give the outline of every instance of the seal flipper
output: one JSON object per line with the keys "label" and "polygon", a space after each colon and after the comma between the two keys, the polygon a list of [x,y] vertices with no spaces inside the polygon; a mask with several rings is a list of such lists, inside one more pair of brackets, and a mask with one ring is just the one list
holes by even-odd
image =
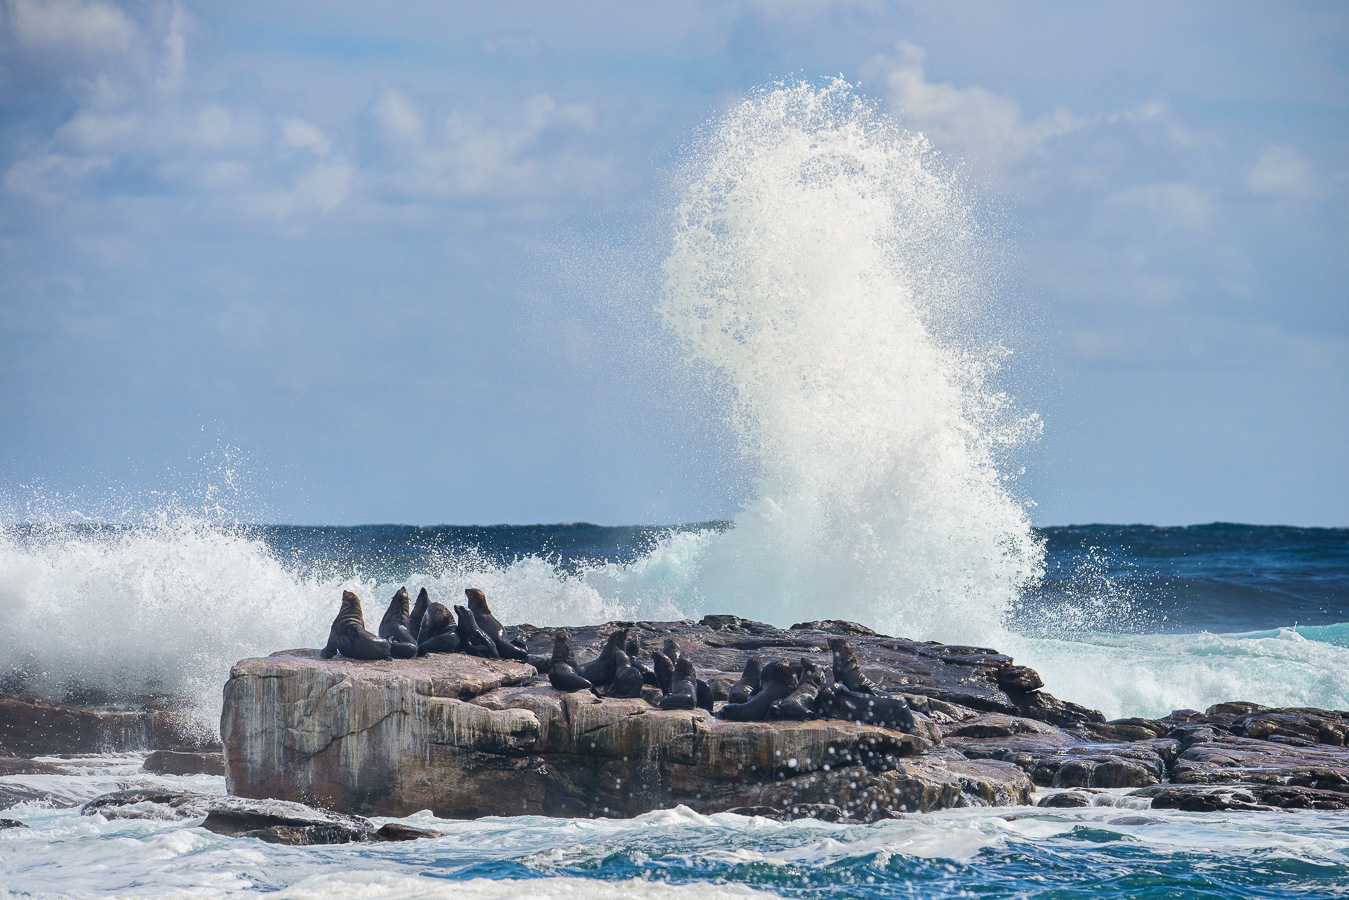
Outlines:
{"label": "seal flipper", "polygon": [[330,633],[330,642],[342,656],[353,659],[368,660],[386,660],[392,658],[390,642],[371,633],[365,628],[361,604],[358,596],[350,591],[344,591],[341,608]]}
{"label": "seal flipper", "polygon": [[409,597],[405,587],[401,587],[392,598],[379,626],[378,635],[395,643],[411,644],[415,647],[417,642],[410,629]]}
{"label": "seal flipper", "polygon": [[493,641],[479,628],[472,612],[464,606],[456,605],[454,609],[456,620],[455,630],[458,636],[461,650],[469,654],[485,658],[501,658]]}
{"label": "seal flipper", "polygon": [[453,630],[441,632],[428,638],[417,645],[416,651],[418,656],[423,656],[429,653],[451,653],[460,651],[459,639],[457,633]]}
{"label": "seal flipper", "polygon": [[626,628],[621,628],[610,634],[597,659],[577,667],[577,672],[597,686],[603,686],[611,683],[616,675],[615,654],[622,651],[626,643],[628,631]]}
{"label": "seal flipper", "polygon": [[872,694],[883,693],[877,684],[863,673],[857,656],[849,642],[842,638],[832,637],[827,641],[832,652],[832,661],[835,681],[839,682],[855,693]]}
{"label": "seal flipper", "polygon": [[760,690],[746,703],[723,705],[717,714],[719,718],[731,721],[763,721],[768,719],[773,704],[790,696],[797,686],[797,678],[791,669],[791,664],[784,660],[773,663],[763,668]]}
{"label": "seal flipper", "polygon": [[391,654],[394,659],[406,659],[413,658],[418,655],[418,645],[410,642],[396,641],[391,641]]}
{"label": "seal flipper", "polygon": [[503,626],[491,613],[484,593],[476,588],[465,589],[468,607],[472,614],[478,627],[493,643],[500,658],[521,661],[528,661],[528,653],[526,649],[505,638]]}
{"label": "seal flipper", "polygon": [[681,655],[676,663],[670,692],[660,700],[659,707],[664,710],[695,709],[698,705],[698,681],[694,667],[689,657]]}
{"label": "seal flipper", "polygon": [[549,670],[549,682],[555,689],[565,692],[573,692],[581,690],[594,690],[594,685],[576,671],[574,658],[569,635],[564,629],[555,633],[552,661]]}
{"label": "seal flipper", "polygon": [[797,688],[787,697],[771,705],[771,711],[775,718],[794,720],[804,720],[814,718],[816,714],[815,706],[820,692],[826,685],[823,669],[810,660],[802,658],[802,673],[799,679]]}
{"label": "seal flipper", "polygon": [[730,689],[728,693],[728,702],[738,704],[746,702],[759,690],[762,670],[762,660],[758,657],[752,657],[746,664],[742,676]]}

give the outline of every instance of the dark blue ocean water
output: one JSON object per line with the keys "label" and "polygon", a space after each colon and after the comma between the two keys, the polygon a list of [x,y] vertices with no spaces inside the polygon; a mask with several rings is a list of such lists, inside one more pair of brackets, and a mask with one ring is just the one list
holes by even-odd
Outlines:
{"label": "dark blue ocean water", "polygon": [[[1088,597],[1123,599],[1134,615],[1122,620],[1112,604],[1106,629],[1157,632],[1245,632],[1297,625],[1318,626],[1349,622],[1349,529],[1213,524],[1179,527],[1136,525],[1085,525],[1037,529],[1046,544],[1045,575],[1022,602],[1027,610],[1051,608]],[[428,570],[441,560],[475,554],[484,561],[504,566],[529,556],[546,559],[564,573],[603,562],[630,564],[671,533],[727,529],[731,523],[711,522],[667,527],[631,526],[613,527],[588,524],[464,526],[369,525],[349,527],[261,526],[253,531],[281,557],[338,573],[357,563],[373,576],[397,579],[403,573]]]}

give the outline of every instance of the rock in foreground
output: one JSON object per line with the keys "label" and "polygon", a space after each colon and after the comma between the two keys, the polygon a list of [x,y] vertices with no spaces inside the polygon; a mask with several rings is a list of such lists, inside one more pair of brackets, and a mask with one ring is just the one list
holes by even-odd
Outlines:
{"label": "rock in foreground", "polygon": [[[391,661],[322,660],[316,650],[294,650],[237,663],[226,686],[221,728],[229,790],[240,797],[289,800],[350,813],[403,816],[426,808],[445,818],[493,815],[630,816],[683,804],[703,813],[750,810],[769,815],[867,821],[906,812],[974,805],[1026,805],[1035,785],[1087,789],[1132,787],[1154,792],[1157,804],[1191,808],[1266,808],[1277,805],[1333,808],[1337,796],[1349,802],[1349,754],[1342,746],[1349,715],[1323,711],[1277,711],[1241,704],[1162,719],[1106,722],[1100,713],[1046,695],[1036,673],[991,650],[915,642],[883,636],[851,623],[824,621],[780,629],[730,616],[709,616],[699,623],[613,623],[570,630],[578,658],[589,659],[620,624],[649,651],[673,636],[722,699],[749,659],[813,658],[829,666],[828,638],[844,634],[856,648],[867,676],[908,701],[916,716],[912,733],[837,720],[728,722],[701,711],[661,711],[643,699],[599,699],[589,692],[559,693],[531,665],[450,654]],[[508,628],[542,656],[553,629]],[[1157,792],[1171,782],[1193,785],[1182,792]],[[1220,783],[1222,792],[1198,789]]]}

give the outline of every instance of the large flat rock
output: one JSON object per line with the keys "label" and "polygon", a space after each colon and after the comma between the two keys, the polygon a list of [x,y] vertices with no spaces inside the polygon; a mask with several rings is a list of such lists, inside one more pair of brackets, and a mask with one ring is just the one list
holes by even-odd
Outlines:
{"label": "large flat rock", "polygon": [[[851,623],[824,621],[781,629],[731,616],[708,616],[701,622],[613,623],[570,630],[579,659],[591,659],[614,628],[625,626],[646,651],[672,636],[695,662],[700,676],[726,689],[750,659],[813,658],[829,666],[828,638],[843,634],[854,644],[867,675],[911,704],[916,723],[912,733],[836,720],[728,723],[702,711],[661,711],[644,700],[600,699],[588,692],[559,693],[531,665],[448,654],[392,661],[322,660],[316,650],[294,650],[237,663],[227,684],[221,727],[229,790],[242,797],[290,800],[353,814],[402,815],[426,809],[448,818],[493,815],[630,816],[682,803],[705,814],[735,809],[865,820],[957,806],[1027,804],[1034,785],[1090,790],[1131,787],[1156,805],[1190,809],[1349,808],[1349,713],[1228,703],[1200,712],[1184,709],[1162,719],[1105,720],[1099,712],[1062,701],[1040,689],[1040,676],[994,650],[915,642],[876,634]],[[525,625],[507,631],[527,641],[540,667],[554,631]]]}

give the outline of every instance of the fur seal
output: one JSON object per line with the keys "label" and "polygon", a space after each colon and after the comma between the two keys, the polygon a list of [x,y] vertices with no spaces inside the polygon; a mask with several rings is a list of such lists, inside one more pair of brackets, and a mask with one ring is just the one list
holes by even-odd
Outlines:
{"label": "fur seal", "polygon": [[484,592],[475,588],[467,588],[465,592],[468,606],[478,626],[494,644],[501,658],[528,662],[528,652],[522,644],[506,640],[501,623],[491,613]]}
{"label": "fur seal", "polygon": [[641,661],[641,650],[639,641],[634,638],[629,638],[626,643],[625,652],[629,659],[629,664],[637,669],[641,674],[645,685],[659,686],[654,671]]}
{"label": "fur seal", "polygon": [[409,599],[406,588],[400,588],[393,597],[381,621],[378,632],[380,637],[388,639],[391,643],[391,651],[395,658],[411,658],[417,655],[418,646],[408,627],[409,619]]}
{"label": "fur seal", "polygon": [[455,630],[459,640],[459,646],[462,651],[472,655],[487,658],[501,658],[495,644],[479,627],[473,614],[467,607],[456,605],[454,611],[456,618]]}
{"label": "fur seal", "polygon": [[346,658],[364,660],[392,660],[391,641],[370,633],[365,627],[360,599],[356,594],[350,591],[344,591],[339,612],[331,625],[328,643],[321,652],[322,659],[331,659],[339,653]]}
{"label": "fur seal", "polygon": [[704,709],[710,712],[714,712],[714,691],[711,685],[705,680],[700,678],[696,680],[696,704],[698,708]]}
{"label": "fur seal", "polygon": [[815,712],[821,717],[842,719],[910,731],[914,724],[912,712],[904,699],[886,694],[866,694],[853,691],[840,682],[820,690],[815,705]]}
{"label": "fur seal", "polygon": [[672,664],[678,662],[679,657],[684,655],[675,639],[671,637],[664,640],[662,647],[662,651]]}
{"label": "fur seal", "polygon": [[827,685],[824,670],[811,660],[802,658],[802,672],[798,680],[797,688],[787,697],[772,705],[773,716],[780,719],[803,720],[814,718],[816,714],[815,705],[819,693]]}
{"label": "fur seal", "polygon": [[762,669],[760,690],[747,702],[738,704],[727,704],[721,707],[717,717],[731,721],[762,721],[768,719],[772,705],[778,701],[789,697],[797,687],[797,678],[791,669],[791,664],[784,660],[770,664]]}
{"label": "fur seal", "polygon": [[592,683],[578,673],[569,635],[566,631],[558,631],[555,635],[553,652],[548,674],[550,684],[559,691],[568,692],[583,690],[594,690]]}
{"label": "fur seal", "polygon": [[690,659],[686,656],[680,656],[676,664],[670,692],[661,699],[658,707],[663,710],[692,709],[697,708],[697,681],[695,669]]}
{"label": "fur seal", "polygon": [[606,692],[606,696],[622,698],[638,698],[642,695],[643,680],[641,671],[634,664],[625,652],[620,650],[615,652],[615,663],[617,670],[613,680]]}
{"label": "fur seal", "polygon": [[882,692],[878,686],[862,672],[859,661],[851,645],[843,638],[832,637],[827,640],[832,653],[834,680],[843,684],[852,692],[866,694],[877,694]]}
{"label": "fur seal", "polygon": [[746,702],[759,690],[762,666],[761,658],[753,657],[747,663],[741,677],[729,690],[727,700],[731,703],[738,704]]}
{"label": "fur seal", "polygon": [[660,688],[664,694],[669,694],[674,674],[674,662],[662,652],[652,650],[652,656],[656,686]]}
{"label": "fur seal", "polygon": [[411,610],[408,627],[410,633],[415,637],[419,636],[422,619],[429,604],[429,595],[426,588],[422,587],[419,592],[417,599]]}
{"label": "fur seal", "polygon": [[577,672],[597,686],[609,685],[616,675],[615,654],[622,651],[626,643],[628,632],[627,628],[621,628],[611,633],[596,659],[579,667]]}
{"label": "fur seal", "polygon": [[433,652],[458,652],[460,648],[459,639],[454,627],[454,621],[450,610],[441,603],[432,602],[428,606],[422,619],[419,631],[418,656]]}

